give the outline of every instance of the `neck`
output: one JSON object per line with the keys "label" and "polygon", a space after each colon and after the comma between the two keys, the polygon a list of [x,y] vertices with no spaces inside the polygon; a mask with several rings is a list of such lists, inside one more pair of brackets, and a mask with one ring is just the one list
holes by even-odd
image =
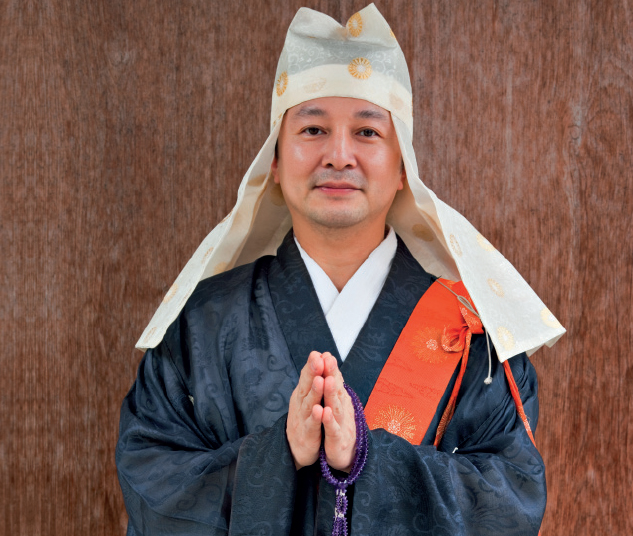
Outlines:
{"label": "neck", "polygon": [[386,235],[386,223],[382,222],[378,225],[373,225],[369,228],[359,229],[355,226],[350,228],[335,229],[329,228],[317,228],[310,226],[294,226],[293,231],[300,245],[313,260],[320,266],[340,292],[347,283],[374,250],[384,239]]}

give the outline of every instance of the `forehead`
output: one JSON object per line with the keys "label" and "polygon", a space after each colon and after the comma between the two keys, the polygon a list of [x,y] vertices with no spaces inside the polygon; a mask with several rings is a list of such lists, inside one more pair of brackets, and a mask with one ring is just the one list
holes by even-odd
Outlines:
{"label": "forehead", "polygon": [[379,106],[368,101],[360,99],[344,97],[324,97],[307,101],[288,109],[285,115],[290,120],[300,120],[304,118],[312,118],[317,117],[326,118],[347,118],[370,119],[387,123],[391,123],[391,116],[390,112]]}

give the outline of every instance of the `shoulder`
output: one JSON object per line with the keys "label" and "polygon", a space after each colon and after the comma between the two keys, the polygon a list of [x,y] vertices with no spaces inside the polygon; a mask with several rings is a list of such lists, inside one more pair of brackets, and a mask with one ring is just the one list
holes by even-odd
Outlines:
{"label": "shoulder", "polygon": [[260,278],[266,276],[273,256],[264,256],[251,263],[237,267],[200,281],[182,310],[181,315],[190,315],[201,308],[210,307],[222,307],[232,305],[241,299],[249,297],[254,283]]}
{"label": "shoulder", "polygon": [[269,268],[272,256],[264,256],[251,263],[237,267],[222,273],[200,281],[177,317],[167,330],[162,343],[172,355],[186,358],[190,353],[194,353],[226,343],[227,333],[234,333],[242,326],[248,325],[249,306],[258,280],[265,278]]}

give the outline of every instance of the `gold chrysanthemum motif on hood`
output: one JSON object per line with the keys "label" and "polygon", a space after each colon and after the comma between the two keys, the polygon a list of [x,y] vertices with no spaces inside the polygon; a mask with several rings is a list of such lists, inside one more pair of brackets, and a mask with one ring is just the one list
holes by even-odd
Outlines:
{"label": "gold chrysanthemum motif on hood", "polygon": [[286,89],[288,84],[288,77],[286,72],[282,72],[277,80],[276,85],[276,92],[278,96],[282,96]]}
{"label": "gold chrysanthemum motif on hood", "polygon": [[363,28],[363,22],[362,17],[359,13],[355,13],[348,21],[346,26],[351,36],[356,37],[360,36]]}
{"label": "gold chrysanthemum motif on hood", "polygon": [[348,69],[351,75],[359,79],[367,79],[371,76],[372,70],[371,63],[365,58],[359,57],[352,60],[348,66]]}

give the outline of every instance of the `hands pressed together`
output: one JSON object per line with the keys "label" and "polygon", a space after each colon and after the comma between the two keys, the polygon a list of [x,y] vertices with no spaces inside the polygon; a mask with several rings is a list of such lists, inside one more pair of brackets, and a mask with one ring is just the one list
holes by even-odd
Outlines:
{"label": "hands pressed together", "polygon": [[356,434],[354,411],[351,399],[344,387],[342,374],[338,368],[336,359],[328,352],[321,354],[313,350],[301,372],[299,382],[290,399],[286,431],[289,444],[297,469],[314,463],[318,460],[323,430],[324,434],[324,446],[327,462],[332,468],[349,472],[355,454]]}

